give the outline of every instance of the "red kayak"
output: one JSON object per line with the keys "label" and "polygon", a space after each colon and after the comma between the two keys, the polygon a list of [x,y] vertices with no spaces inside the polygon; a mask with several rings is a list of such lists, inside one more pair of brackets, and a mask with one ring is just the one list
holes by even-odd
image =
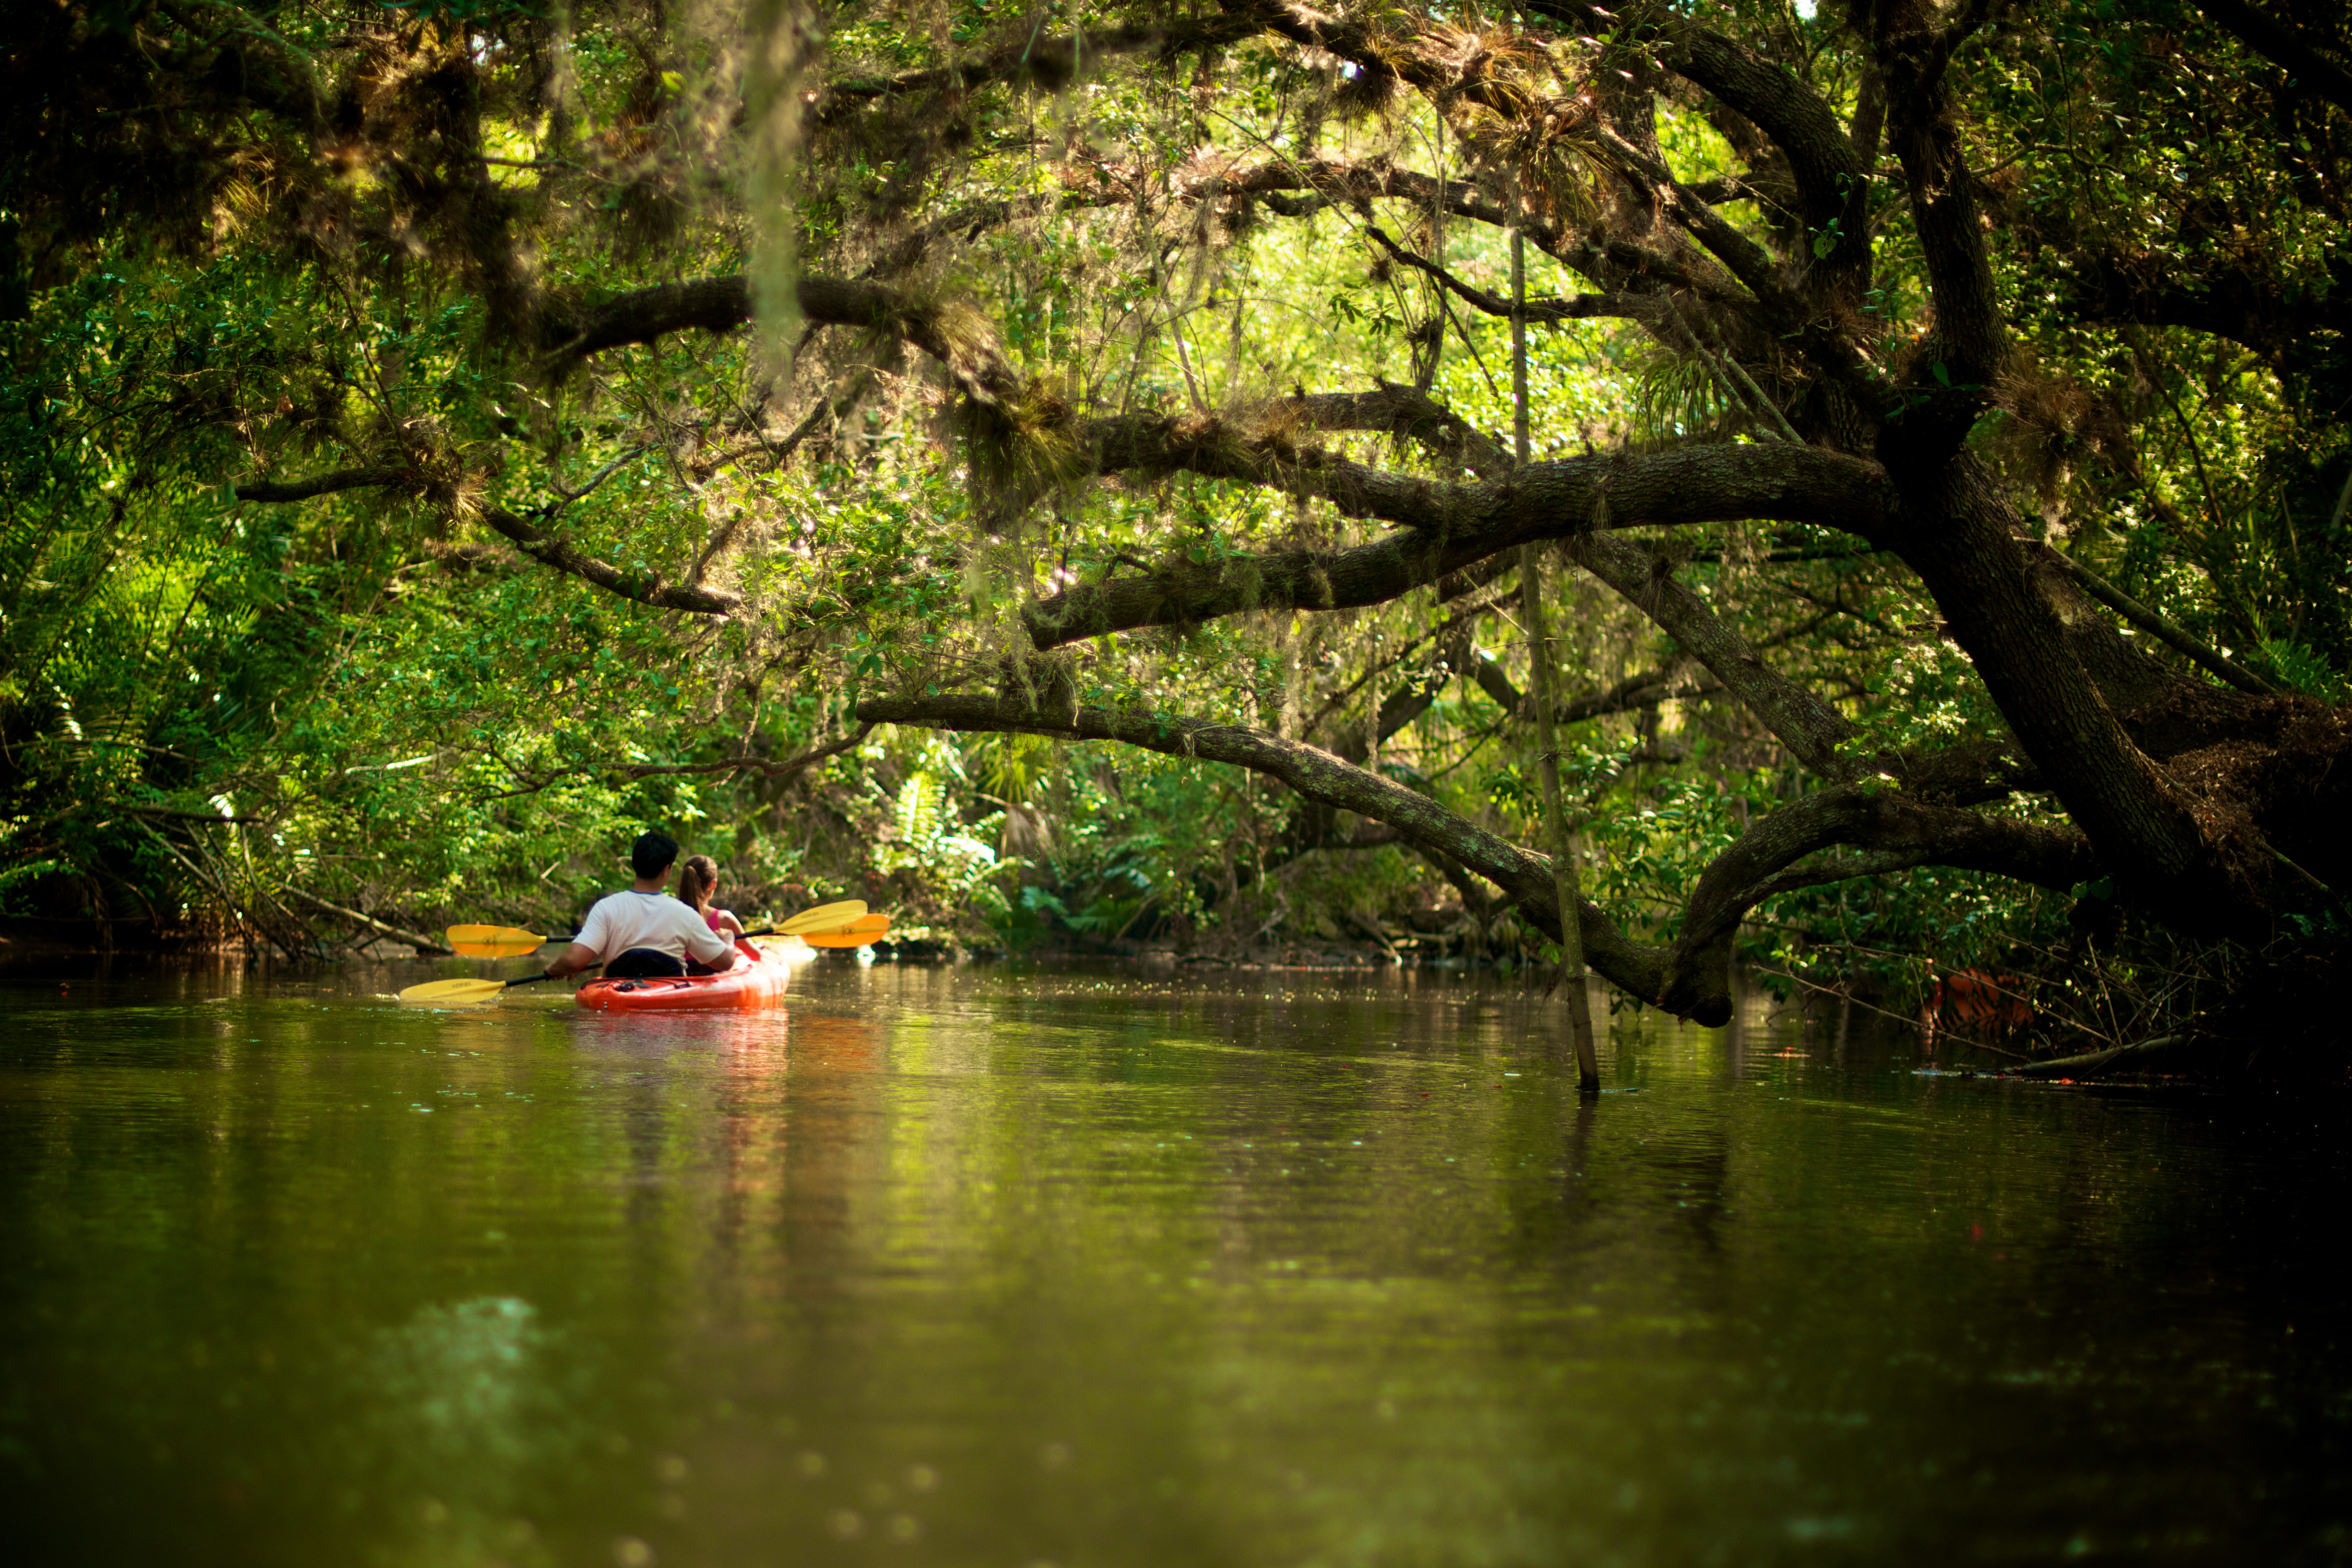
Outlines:
{"label": "red kayak", "polygon": [[731,969],[712,975],[594,980],[582,985],[574,994],[578,1006],[597,1010],[729,1010],[763,1007],[782,998],[789,982],[790,965],[781,954],[767,953],[752,943],[739,940],[735,944],[740,962]]}

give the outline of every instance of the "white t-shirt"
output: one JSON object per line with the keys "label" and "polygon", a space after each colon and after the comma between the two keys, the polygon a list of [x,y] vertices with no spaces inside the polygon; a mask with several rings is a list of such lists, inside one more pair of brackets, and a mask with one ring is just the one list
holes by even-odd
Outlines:
{"label": "white t-shirt", "polygon": [[644,893],[629,890],[604,896],[593,908],[573,941],[593,950],[607,962],[632,949],[650,949],[681,959],[688,953],[704,963],[715,963],[732,950],[730,942],[712,931],[696,908],[666,893]]}

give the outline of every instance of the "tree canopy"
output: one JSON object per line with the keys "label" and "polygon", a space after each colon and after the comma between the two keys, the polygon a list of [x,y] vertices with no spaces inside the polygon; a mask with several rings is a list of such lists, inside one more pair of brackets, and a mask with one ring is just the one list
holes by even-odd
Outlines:
{"label": "tree canopy", "polygon": [[[1311,7],[1291,0],[838,5],[34,0],[7,42],[0,181],[0,774],[10,898],[127,913],[214,907],[292,947],[367,911],[567,909],[628,823],[705,824],[751,883],[876,884],[1002,941],[1215,921],[1240,936],[1338,916],[1377,938],[1409,905],[1458,911],[1489,945],[1560,937],[1563,887],[1591,965],[1628,995],[1710,1022],[1727,1016],[1736,950],[1979,952],[2031,935],[2079,953],[2129,926],[2249,950],[2332,938],[2351,879],[2342,685],[2351,665],[2352,57],[2340,8],[2314,0],[1958,0]],[[1556,880],[1536,775],[1549,756],[1563,773],[1580,879]]]}

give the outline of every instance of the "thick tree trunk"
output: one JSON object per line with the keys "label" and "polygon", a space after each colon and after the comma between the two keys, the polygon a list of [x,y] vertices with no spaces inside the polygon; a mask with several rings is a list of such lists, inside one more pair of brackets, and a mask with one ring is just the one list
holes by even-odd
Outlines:
{"label": "thick tree trunk", "polygon": [[1892,453],[1888,470],[1905,501],[1899,552],[1924,580],[2028,756],[2116,877],[2119,891],[2184,931],[2215,936],[2256,934],[2268,923],[2267,874],[2249,874],[2259,860],[2242,826],[2175,785],[2137,745],[2074,648],[2068,621],[2098,614],[2028,556],[2014,514],[1982,464],[1965,454],[1944,461],[1927,476]]}

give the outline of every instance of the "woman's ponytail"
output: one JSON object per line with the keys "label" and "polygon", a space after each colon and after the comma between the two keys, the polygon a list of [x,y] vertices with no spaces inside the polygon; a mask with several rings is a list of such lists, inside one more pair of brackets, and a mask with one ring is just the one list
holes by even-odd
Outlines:
{"label": "woman's ponytail", "polygon": [[677,897],[696,909],[698,913],[707,913],[710,893],[718,883],[718,868],[712,858],[698,854],[686,858],[682,866],[677,889]]}

